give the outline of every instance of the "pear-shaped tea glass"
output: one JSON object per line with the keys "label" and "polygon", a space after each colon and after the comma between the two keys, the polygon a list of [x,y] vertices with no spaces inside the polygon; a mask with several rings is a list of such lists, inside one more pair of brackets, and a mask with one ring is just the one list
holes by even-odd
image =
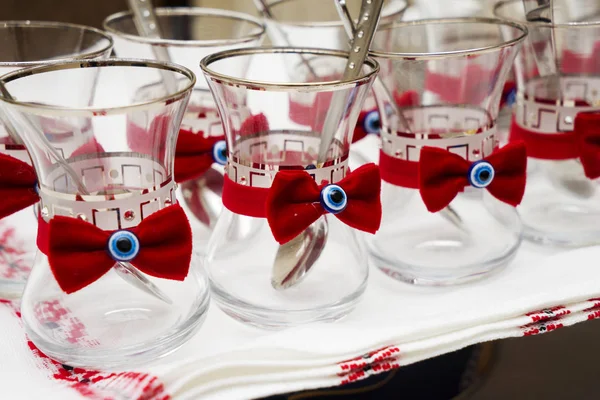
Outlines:
{"label": "pear-shaped tea glass", "polygon": [[[226,161],[222,156],[225,144],[222,124],[212,97],[199,67],[199,61],[206,56],[223,50],[261,45],[266,30],[261,21],[247,14],[226,10],[195,7],[179,7],[175,8],[157,8],[155,11],[161,37],[145,37],[138,35],[132,12],[122,12],[109,16],[104,22],[104,29],[114,38],[116,54],[120,57],[157,59],[157,49],[165,49],[171,61],[191,69],[198,78],[182,123],[175,159],[175,179],[181,186],[178,196],[192,220],[195,238],[207,241],[222,207],[221,198],[223,179],[223,166]],[[139,98],[151,96],[156,87],[140,87]],[[236,73],[243,75],[248,68],[250,59],[236,65]],[[240,104],[240,112],[247,112],[247,107]]]}
{"label": "pear-shaped tea glass", "polygon": [[[112,39],[104,33],[91,27],[60,22],[16,21],[0,21],[0,75],[19,69],[69,59],[99,59],[109,57],[112,47]],[[0,210],[0,215],[4,217],[0,221],[0,298],[12,298],[20,296],[32,265],[36,250],[35,237],[37,228],[35,207],[26,206],[26,202]],[[2,112],[0,109],[0,154],[30,164],[30,158],[20,139],[2,123]],[[66,140],[74,134],[68,125],[61,124],[54,126],[47,126],[48,134],[64,137],[64,151],[71,152],[76,148],[68,148],[78,143]],[[3,181],[0,185],[4,190],[8,190]]]}
{"label": "pear-shaped tea glass", "polygon": [[[256,48],[219,52],[202,60],[201,65],[222,117],[227,141],[228,159],[223,195],[224,208],[207,247],[206,267],[209,273],[213,298],[226,313],[243,322],[266,328],[280,328],[317,321],[335,320],[347,314],[356,305],[365,290],[368,273],[367,256],[357,230],[372,231],[377,229],[381,215],[379,196],[380,181],[377,167],[373,164],[351,172],[348,169],[349,139],[379,65],[369,58],[356,79],[342,79],[349,53],[327,49],[289,48]],[[289,116],[289,98],[299,93],[317,96],[337,112],[328,118],[324,113],[309,115],[315,120],[307,125],[295,123]],[[315,62],[326,81],[315,81],[309,69],[297,69],[291,75],[284,67],[300,58]],[[265,66],[244,77],[235,74],[237,64],[251,59]],[[235,239],[242,226],[256,232],[242,241]],[[240,115],[238,107],[243,104],[248,105],[252,116]]]}
{"label": "pear-shaped tea glass", "polygon": [[[521,224],[515,206],[520,200],[525,183],[526,158],[524,147],[500,147],[497,126],[497,119],[503,87],[513,60],[528,31],[522,25],[485,18],[456,18],[393,23],[378,28],[370,53],[380,64],[382,85],[374,88],[382,120],[381,147],[379,163],[383,182],[382,191],[383,214],[382,227],[376,235],[366,238],[376,266],[394,278],[416,284],[433,285],[453,284],[484,276],[506,265],[514,256],[521,243]],[[511,30],[515,37],[505,41],[501,30]]]}
{"label": "pear-shaped tea glass", "polygon": [[[530,34],[514,63],[518,90],[509,135],[509,142],[524,141],[531,166],[524,198],[518,209],[523,221],[525,238],[538,243],[567,247],[577,247],[598,244],[600,239],[600,142],[600,54],[600,2],[557,0],[549,3],[552,7],[552,22],[526,22],[524,5],[537,7],[537,1],[519,1],[498,2],[495,11],[497,16],[503,19],[527,24]],[[512,39],[511,32],[506,31],[506,39]]]}
{"label": "pear-shaped tea glass", "polygon": [[[40,197],[39,226],[37,240],[38,252],[21,301],[22,320],[29,338],[43,353],[67,365],[98,369],[129,366],[158,358],[180,347],[200,326],[208,307],[209,291],[197,249],[193,248],[191,228],[183,209],[177,203],[173,173],[175,146],[180,123],[195,81],[193,73],[184,67],[142,60],[111,60],[98,61],[72,61],[13,72],[1,78],[12,98],[0,97],[1,105],[10,123],[17,128],[33,162]],[[160,81],[167,75],[177,83],[174,91],[155,91],[155,96],[141,100],[137,96],[140,88]],[[70,125],[74,134],[67,138],[48,134],[45,126]],[[62,144],[79,142],[76,151],[65,151]],[[132,146],[132,139],[147,146]]]}

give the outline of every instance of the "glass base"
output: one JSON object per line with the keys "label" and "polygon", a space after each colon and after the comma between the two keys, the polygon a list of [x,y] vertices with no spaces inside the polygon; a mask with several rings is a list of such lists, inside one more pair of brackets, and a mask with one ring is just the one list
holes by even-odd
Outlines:
{"label": "glass base", "polygon": [[[507,248],[501,256],[484,263],[479,262],[477,251],[480,247],[489,244],[489,240],[471,240],[465,236],[457,235],[448,232],[440,234],[438,238],[433,240],[411,236],[405,237],[400,236],[396,238],[397,242],[403,242],[403,245],[395,245],[398,254],[411,254],[413,258],[405,258],[405,262],[395,259],[383,258],[376,255],[382,250],[375,245],[371,249],[374,265],[387,275],[397,280],[412,284],[426,286],[445,286],[461,284],[483,278],[507,266],[516,255],[517,245],[513,249]],[[437,268],[430,265],[418,264],[425,259],[432,261],[437,260]]]}
{"label": "glass base", "polygon": [[[182,282],[146,277],[171,299],[172,304],[166,303],[131,285],[112,270],[97,281],[77,292],[67,295],[62,292],[49,274],[41,274],[46,257],[38,254],[35,267],[25,289],[21,307],[22,317],[27,334],[35,345],[46,355],[64,364],[74,367],[101,369],[129,368],[153,361],[175,351],[194,335],[205,319],[209,304],[209,294],[208,281],[204,275],[198,262],[194,261],[187,278]],[[41,288],[42,281],[47,283]]]}
{"label": "glass base", "polygon": [[[285,288],[272,282],[283,278],[276,272],[290,271],[280,265],[275,269],[276,254],[282,249],[275,240],[265,219],[240,216],[224,208],[208,247],[207,268],[209,274],[212,297],[224,312],[244,323],[267,329],[279,329],[312,322],[337,320],[350,312],[364,293],[368,276],[368,261],[364,246],[358,241],[356,232],[332,216],[323,217],[318,221],[324,221],[328,227],[323,246],[306,271],[294,285]],[[255,232],[249,240],[234,240],[239,226],[249,226]],[[286,263],[298,259],[283,257]]]}
{"label": "glass base", "polygon": [[596,182],[587,179],[575,169],[581,169],[577,162],[569,160],[557,162],[530,162],[540,167],[528,176],[528,184],[524,199],[518,209],[524,225],[524,234],[526,239],[539,244],[563,247],[580,247],[600,244],[600,185]]}
{"label": "glass base", "polygon": [[[205,302],[199,305],[197,311],[189,318],[188,323],[177,328],[177,333],[166,334],[159,338],[153,338],[138,346],[123,347],[113,351],[94,349],[95,341],[91,341],[88,348],[84,351],[70,351],[62,346],[56,346],[29,328],[25,331],[32,342],[46,355],[56,361],[69,366],[90,369],[101,369],[105,370],[131,368],[145,364],[166,356],[176,351],[195,335],[205,320],[209,302],[207,297]],[[103,337],[110,338],[114,333],[128,332],[135,335],[132,329],[127,329],[128,322],[135,320],[149,320],[153,311],[125,307],[119,310],[113,310],[107,314],[105,321],[106,325],[106,331]]]}
{"label": "glass base", "polygon": [[[514,258],[521,243],[520,224],[518,215],[514,208],[506,205],[481,192],[460,194],[451,204],[452,208],[461,219],[460,228],[450,221],[442,212],[433,214],[427,211],[417,191],[411,191],[414,195],[406,203],[390,208],[384,208],[384,224],[376,235],[366,240],[375,266],[392,278],[417,285],[434,285],[438,286],[459,284],[484,277],[506,266]],[[410,190],[395,189],[399,194],[392,199],[398,203],[402,193]],[[494,203],[495,207],[489,207],[489,203]]]}
{"label": "glass base", "polygon": [[224,313],[241,322],[261,329],[272,330],[279,330],[309,323],[320,322],[334,322],[341,319],[349,314],[356,306],[361,299],[367,285],[365,280],[365,283],[347,298],[340,299],[338,302],[304,310],[280,310],[269,308],[261,308],[254,304],[244,302],[219,288],[219,286],[211,284],[212,299]]}

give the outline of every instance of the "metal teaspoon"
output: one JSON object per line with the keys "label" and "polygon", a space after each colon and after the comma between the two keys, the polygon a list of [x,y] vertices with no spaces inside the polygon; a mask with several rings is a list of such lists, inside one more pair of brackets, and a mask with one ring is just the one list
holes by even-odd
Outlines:
{"label": "metal teaspoon", "polygon": [[[275,289],[280,290],[295,286],[305,278],[309,271],[320,256],[326,243],[328,228],[326,216],[322,216],[299,235],[291,241],[279,247],[273,266],[272,279],[272,285]],[[360,13],[362,17],[356,29],[343,78],[345,80],[353,79],[359,76],[364,62],[368,55],[369,48],[378,24],[384,0],[363,0]],[[317,160],[318,164],[322,165],[327,159],[327,155],[340,121],[343,117],[346,107],[348,95],[342,91],[336,91],[333,96],[322,130],[322,137]]]}

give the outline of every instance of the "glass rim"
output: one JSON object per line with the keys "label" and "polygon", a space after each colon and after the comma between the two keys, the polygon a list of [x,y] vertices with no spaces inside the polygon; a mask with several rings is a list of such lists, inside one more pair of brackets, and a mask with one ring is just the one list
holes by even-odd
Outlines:
{"label": "glass rim", "polygon": [[154,9],[157,17],[190,16],[215,16],[227,18],[234,20],[248,22],[255,25],[259,30],[255,33],[249,34],[240,38],[201,40],[191,40],[152,38],[123,32],[110,26],[110,24],[123,19],[133,19],[133,15],[132,11],[123,11],[110,15],[104,19],[103,24],[105,31],[116,36],[140,43],[152,45],[179,47],[212,47],[241,44],[260,39],[266,33],[266,26],[262,21],[248,14],[229,10],[198,7],[160,7]]}
{"label": "glass rim", "polygon": [[[316,28],[330,27],[343,28],[343,23],[341,19],[333,21],[288,21],[290,20],[272,18],[265,16],[265,18],[275,22],[291,26],[306,27],[318,27]],[[403,4],[400,9],[389,14],[381,14],[381,20],[399,17],[408,9],[409,5],[407,0],[401,0]],[[267,8],[270,12],[273,8],[285,3],[297,1],[299,0],[277,0],[267,5]]]}
{"label": "glass rim", "polygon": [[327,89],[339,90],[365,83],[375,77],[379,71],[380,67],[378,62],[371,57],[367,57],[364,64],[370,66],[371,70],[367,72],[361,72],[359,77],[352,79],[346,79],[317,82],[272,82],[255,80],[228,75],[217,72],[210,68],[210,64],[221,60],[234,58],[240,56],[253,56],[259,54],[287,54],[306,55],[331,56],[343,58],[347,60],[350,53],[346,51],[318,48],[288,47],[252,47],[246,48],[226,50],[211,54],[203,58],[200,62],[200,67],[205,75],[213,79],[235,86],[255,90],[282,91],[288,91],[300,89],[304,92],[317,91],[321,91]]}
{"label": "glass rim", "polygon": [[0,21],[0,29],[19,27],[26,28],[76,29],[95,34],[107,40],[108,44],[100,49],[91,52],[83,53],[75,57],[61,57],[43,60],[25,61],[0,61],[0,67],[16,67],[20,68],[41,65],[49,63],[60,62],[76,59],[85,60],[83,59],[97,58],[113,48],[114,42],[112,38],[103,31],[89,26],[64,22],[44,21],[16,20],[5,21]]}
{"label": "glass rim", "polygon": [[553,28],[583,28],[596,27],[600,26],[600,21],[567,22],[565,23],[552,23],[537,21],[527,21],[527,19],[521,19],[511,18],[506,16],[502,16],[498,15],[499,9],[513,3],[522,3],[523,0],[503,0],[498,2],[494,5],[493,12],[496,17],[502,20],[523,24],[527,26]]}
{"label": "glass rim", "polygon": [[525,40],[528,35],[528,28],[523,24],[496,18],[476,17],[460,17],[456,18],[444,18],[426,19],[410,21],[398,21],[386,24],[377,29],[376,34],[388,30],[424,25],[436,24],[441,26],[445,25],[464,24],[479,24],[502,25],[512,27],[521,31],[521,35],[515,38],[505,41],[503,41],[499,44],[480,47],[448,51],[444,51],[425,53],[414,52],[410,53],[398,52],[388,52],[376,50],[370,50],[368,55],[378,58],[409,58],[421,60],[462,56],[478,55],[497,51],[503,48],[513,46]]}
{"label": "glass rim", "polygon": [[0,92],[0,101],[20,109],[30,110],[34,109],[40,111],[35,114],[47,114],[69,116],[91,116],[123,114],[131,110],[152,108],[160,105],[169,104],[179,100],[191,92],[196,82],[195,74],[189,68],[170,62],[164,62],[141,59],[129,59],[112,58],[97,60],[72,60],[16,70],[0,76],[0,81],[5,85],[10,82],[33,75],[62,70],[107,67],[146,67],[179,73],[189,79],[184,88],[180,89],[173,93],[149,100],[137,102],[129,105],[106,107],[69,107],[8,99]]}

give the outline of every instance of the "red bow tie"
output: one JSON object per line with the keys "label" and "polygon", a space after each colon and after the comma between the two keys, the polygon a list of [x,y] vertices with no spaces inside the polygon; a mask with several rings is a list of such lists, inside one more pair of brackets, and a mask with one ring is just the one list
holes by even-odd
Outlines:
{"label": "red bow tie", "polygon": [[283,244],[293,239],[325,213],[332,213],[343,222],[353,228],[374,234],[379,229],[382,213],[380,198],[381,181],[378,167],[374,164],[366,164],[349,174],[342,180],[336,184],[318,185],[306,171],[281,171],[276,174],[266,200],[266,216],[274,237],[279,243]]}
{"label": "red bow tie", "polygon": [[419,167],[419,190],[424,203],[430,212],[437,212],[449,205],[459,192],[469,185],[479,188],[485,188],[496,198],[513,206],[518,205],[521,201],[525,191],[527,158],[525,145],[521,142],[515,142],[504,147],[486,158],[472,163],[460,156],[439,148],[423,147],[420,154]]}
{"label": "red bow tie", "polygon": [[267,117],[263,113],[259,113],[261,114],[252,115],[245,120],[242,124],[238,133],[241,136],[245,136],[257,134],[266,133],[269,131],[269,123]]}
{"label": "red bow tie", "polygon": [[15,158],[5,154],[0,154],[0,218],[3,218],[32,205],[39,201],[39,197],[36,189],[37,181],[35,172],[32,166]]}
{"label": "red bow tie", "polygon": [[[223,136],[205,138],[203,132],[195,132],[181,128],[179,132],[176,145],[174,174],[176,182],[183,182],[200,177],[216,162],[222,165],[226,164],[226,146]],[[128,145],[132,150],[146,154],[153,154],[157,152],[154,146],[164,146],[167,133],[170,131],[171,117],[164,115],[159,115],[153,119],[147,131],[132,122],[128,127]],[[199,113],[198,118],[205,117],[204,113]],[[165,149],[159,148],[159,152]]]}
{"label": "red bow tie", "polygon": [[175,178],[176,182],[182,182],[197,178],[201,176],[210,168],[213,163],[217,163],[221,165],[225,165],[227,161],[227,149],[224,136],[214,137],[204,137],[202,132],[195,133],[186,129],[180,129],[177,142],[175,160]]}
{"label": "red bow tie", "polygon": [[590,179],[596,179],[600,177],[600,112],[583,112],[576,115],[574,126],[574,130],[576,137],[579,153],[580,160],[584,169],[585,175]]}
{"label": "red bow tie", "polygon": [[45,222],[41,219],[38,240],[40,248],[48,257],[50,268],[60,288],[67,294],[75,292],[96,281],[109,271],[117,261],[128,261],[145,274],[159,278],[181,281],[188,275],[192,252],[192,235],[190,225],[182,208],[178,205],[172,205],[157,212],[144,219],[138,226],[124,230],[105,231],[88,222],[76,218],[57,216],[51,219],[47,226],[42,226]]}
{"label": "red bow tie", "polygon": [[[30,165],[22,161],[8,155],[0,153],[0,219],[10,215],[34,204],[39,201],[39,196],[37,190],[37,180],[34,168]],[[86,154],[104,152],[103,147],[93,138],[70,154],[72,157]]]}

